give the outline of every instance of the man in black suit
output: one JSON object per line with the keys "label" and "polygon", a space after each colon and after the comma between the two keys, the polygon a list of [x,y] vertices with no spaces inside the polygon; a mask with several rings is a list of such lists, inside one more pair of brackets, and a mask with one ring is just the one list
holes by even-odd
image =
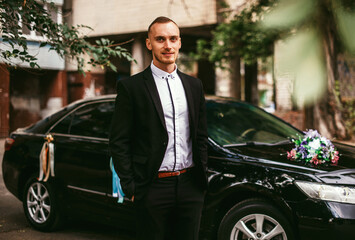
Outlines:
{"label": "man in black suit", "polygon": [[206,166],[207,158],[207,134],[204,93],[201,81],[179,71],[175,63],[181,44],[180,32],[176,23],[167,17],[157,17],[148,28],[147,48],[152,51],[153,60],[150,66],[142,72],[118,82],[115,112],[112,123],[109,146],[115,169],[121,180],[123,192],[134,201],[137,215],[137,239],[197,239],[205,192],[207,188]]}

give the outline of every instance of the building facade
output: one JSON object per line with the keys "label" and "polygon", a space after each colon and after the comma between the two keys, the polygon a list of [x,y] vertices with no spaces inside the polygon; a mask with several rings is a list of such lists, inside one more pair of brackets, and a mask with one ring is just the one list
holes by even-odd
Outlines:
{"label": "building facade", "polygon": [[[24,63],[14,58],[13,63],[17,67],[9,68],[4,64],[0,64],[0,137],[4,137],[17,128],[26,126],[40,119],[57,110],[67,104],[67,77],[65,69],[65,61],[58,54],[53,51],[49,51],[49,46],[39,48],[40,43],[46,40],[37,33],[22,26],[22,33],[27,38],[28,52],[34,55],[38,58],[38,63],[41,68],[40,70],[35,70],[31,69],[28,63]],[[43,7],[51,12],[52,19],[58,23],[62,23],[62,8],[65,0],[51,0],[55,5],[56,10],[51,10],[46,3]],[[1,50],[6,50],[10,48],[7,43],[1,41],[0,46]],[[19,24],[21,27],[21,20]]]}
{"label": "building facade", "polygon": [[171,18],[178,24],[181,29],[182,45],[179,58],[181,67],[190,74],[205,79],[204,83],[206,92],[211,94],[215,93],[215,80],[213,65],[207,62],[191,63],[188,59],[188,53],[195,50],[196,45],[196,40],[200,38],[211,38],[211,32],[215,27],[217,23],[217,4],[215,0],[182,0],[169,1],[153,0],[149,1],[133,0],[104,0],[99,2],[94,0],[71,0],[66,2],[65,6],[70,12],[68,20],[73,26],[83,24],[91,27],[95,30],[86,32],[89,38],[93,41],[102,37],[108,38],[116,43],[122,43],[127,42],[123,46],[131,52],[133,57],[137,62],[128,63],[127,61],[117,58],[112,60],[118,70],[116,73],[108,69],[94,68],[87,67],[88,77],[83,78],[75,74],[76,68],[75,64],[67,64],[69,87],[71,90],[71,83],[81,83],[87,87],[85,91],[94,94],[101,94],[114,93],[116,80],[139,72],[145,69],[150,63],[152,59],[150,52],[146,49],[145,42],[148,26],[157,16],[166,16]]}
{"label": "building facade", "polygon": [[[78,73],[76,64],[66,59],[61,59],[54,51],[49,51],[48,47],[38,48],[43,39],[34,32],[22,29],[28,40],[29,50],[36,54],[42,70],[34,70],[24,63],[18,62],[19,67],[7,69],[5,65],[0,63],[0,137],[4,137],[17,128],[26,126],[44,117],[69,103],[78,99],[99,95],[116,93],[115,87],[118,80],[144,70],[152,61],[151,53],[146,49],[145,42],[148,26],[157,16],[166,16],[174,20],[179,26],[181,30],[182,46],[177,64],[181,70],[202,80],[206,94],[212,94],[220,96],[235,97],[243,100],[243,62],[236,58],[235,66],[241,77],[240,83],[236,83],[230,72],[219,69],[215,69],[214,65],[206,61],[194,62],[189,57],[189,53],[196,50],[196,41],[202,38],[209,40],[212,36],[211,32],[221,20],[219,14],[225,10],[219,7],[218,0],[99,0],[49,0],[55,3],[57,11],[52,12],[53,18],[60,23],[64,21],[73,26],[84,24],[94,29],[83,32],[92,43],[103,37],[118,43],[125,43],[122,47],[129,49],[137,63],[117,58],[109,59],[117,68],[117,73],[111,70],[86,66],[84,76]],[[275,53],[270,66],[259,70],[258,78],[260,101],[260,106],[273,110],[289,111],[295,108],[295,104],[292,100],[291,95],[293,84],[293,72],[280,74],[277,67],[278,59],[279,43],[275,45]],[[350,85],[355,82],[354,65],[354,59],[341,57],[339,61],[340,76]],[[255,0],[226,0],[232,9],[236,13]],[[354,93],[348,86],[343,86],[349,97],[353,97]],[[0,49],[7,48],[6,44],[0,42]]]}
{"label": "building facade", "polygon": [[[241,90],[231,76],[230,72],[214,68],[214,65],[206,61],[193,62],[189,57],[189,53],[195,51],[197,40],[203,38],[208,40],[212,37],[211,32],[220,21],[219,13],[224,10],[219,7],[217,0],[152,0],[148,1],[136,0],[51,0],[56,4],[58,11],[53,13],[53,18],[60,22],[64,21],[73,26],[84,24],[94,29],[83,32],[92,42],[103,37],[112,40],[116,43],[127,43],[122,46],[131,52],[137,63],[127,61],[123,59],[115,58],[110,60],[117,68],[117,73],[107,69],[87,67],[85,76],[78,73],[76,64],[68,60],[61,59],[54,53],[45,48],[37,49],[43,39],[34,32],[23,30],[27,38],[30,50],[39,52],[38,59],[42,70],[32,70],[25,64],[19,62],[19,68],[7,70],[3,67],[4,74],[1,74],[0,97],[1,109],[0,136],[4,137],[10,132],[17,128],[26,126],[46,116],[52,112],[75,100],[96,95],[115,93],[115,87],[117,80],[139,72],[148,67],[152,59],[151,54],[146,48],[145,43],[148,25],[158,16],[167,16],[174,20],[179,26],[181,30],[182,45],[178,62],[179,68],[191,75],[198,77],[202,80],[206,94],[242,98]],[[246,6],[245,0],[229,0],[228,2],[235,11]],[[264,93],[268,88],[268,84],[262,84]],[[262,82],[267,83],[265,75],[262,75]],[[241,72],[243,77],[243,68],[238,68]]]}

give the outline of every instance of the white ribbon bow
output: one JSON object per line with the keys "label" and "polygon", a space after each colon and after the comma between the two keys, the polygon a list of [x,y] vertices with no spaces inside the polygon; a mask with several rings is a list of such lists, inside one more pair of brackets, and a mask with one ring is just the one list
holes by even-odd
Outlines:
{"label": "white ribbon bow", "polygon": [[39,158],[39,176],[38,181],[42,181],[42,179],[45,183],[48,179],[50,174],[53,178],[55,176],[54,169],[54,144],[51,142],[54,140],[52,136],[51,135],[47,135],[45,139],[47,140],[43,145]]}

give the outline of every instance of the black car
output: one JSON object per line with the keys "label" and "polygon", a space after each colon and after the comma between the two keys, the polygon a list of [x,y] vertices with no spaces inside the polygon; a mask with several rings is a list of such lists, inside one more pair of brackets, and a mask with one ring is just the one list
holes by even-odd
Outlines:
{"label": "black car", "polygon": [[[208,170],[209,188],[206,195],[201,227],[201,238],[208,239],[354,239],[355,221],[355,148],[344,144],[335,144],[341,156],[337,166],[328,164],[314,165],[288,160],[287,154],[295,145],[290,139],[296,139],[304,133],[285,122],[255,106],[230,99],[210,96],[206,100],[209,138],[208,147]],[[112,195],[112,178],[110,168],[110,157],[108,151],[108,140],[109,128],[114,108],[115,95],[109,95],[90,99],[78,101],[67,106],[58,112],[28,127],[14,131],[6,141],[2,168],[4,181],[8,190],[22,201],[26,217],[33,227],[42,231],[55,230],[66,217],[81,217],[129,228],[133,226],[132,202],[127,200],[120,204]],[[47,134],[53,135],[54,155],[54,171],[47,181],[39,181],[39,156]]]}

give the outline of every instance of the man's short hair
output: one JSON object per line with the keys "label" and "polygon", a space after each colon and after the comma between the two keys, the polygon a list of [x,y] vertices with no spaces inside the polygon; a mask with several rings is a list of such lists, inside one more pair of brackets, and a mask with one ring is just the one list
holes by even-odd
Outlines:
{"label": "man's short hair", "polygon": [[151,28],[155,23],[166,23],[170,22],[174,23],[178,28],[178,26],[173,20],[169,18],[164,16],[159,16],[161,17],[158,17],[149,25],[148,30],[148,35],[149,35]]}

